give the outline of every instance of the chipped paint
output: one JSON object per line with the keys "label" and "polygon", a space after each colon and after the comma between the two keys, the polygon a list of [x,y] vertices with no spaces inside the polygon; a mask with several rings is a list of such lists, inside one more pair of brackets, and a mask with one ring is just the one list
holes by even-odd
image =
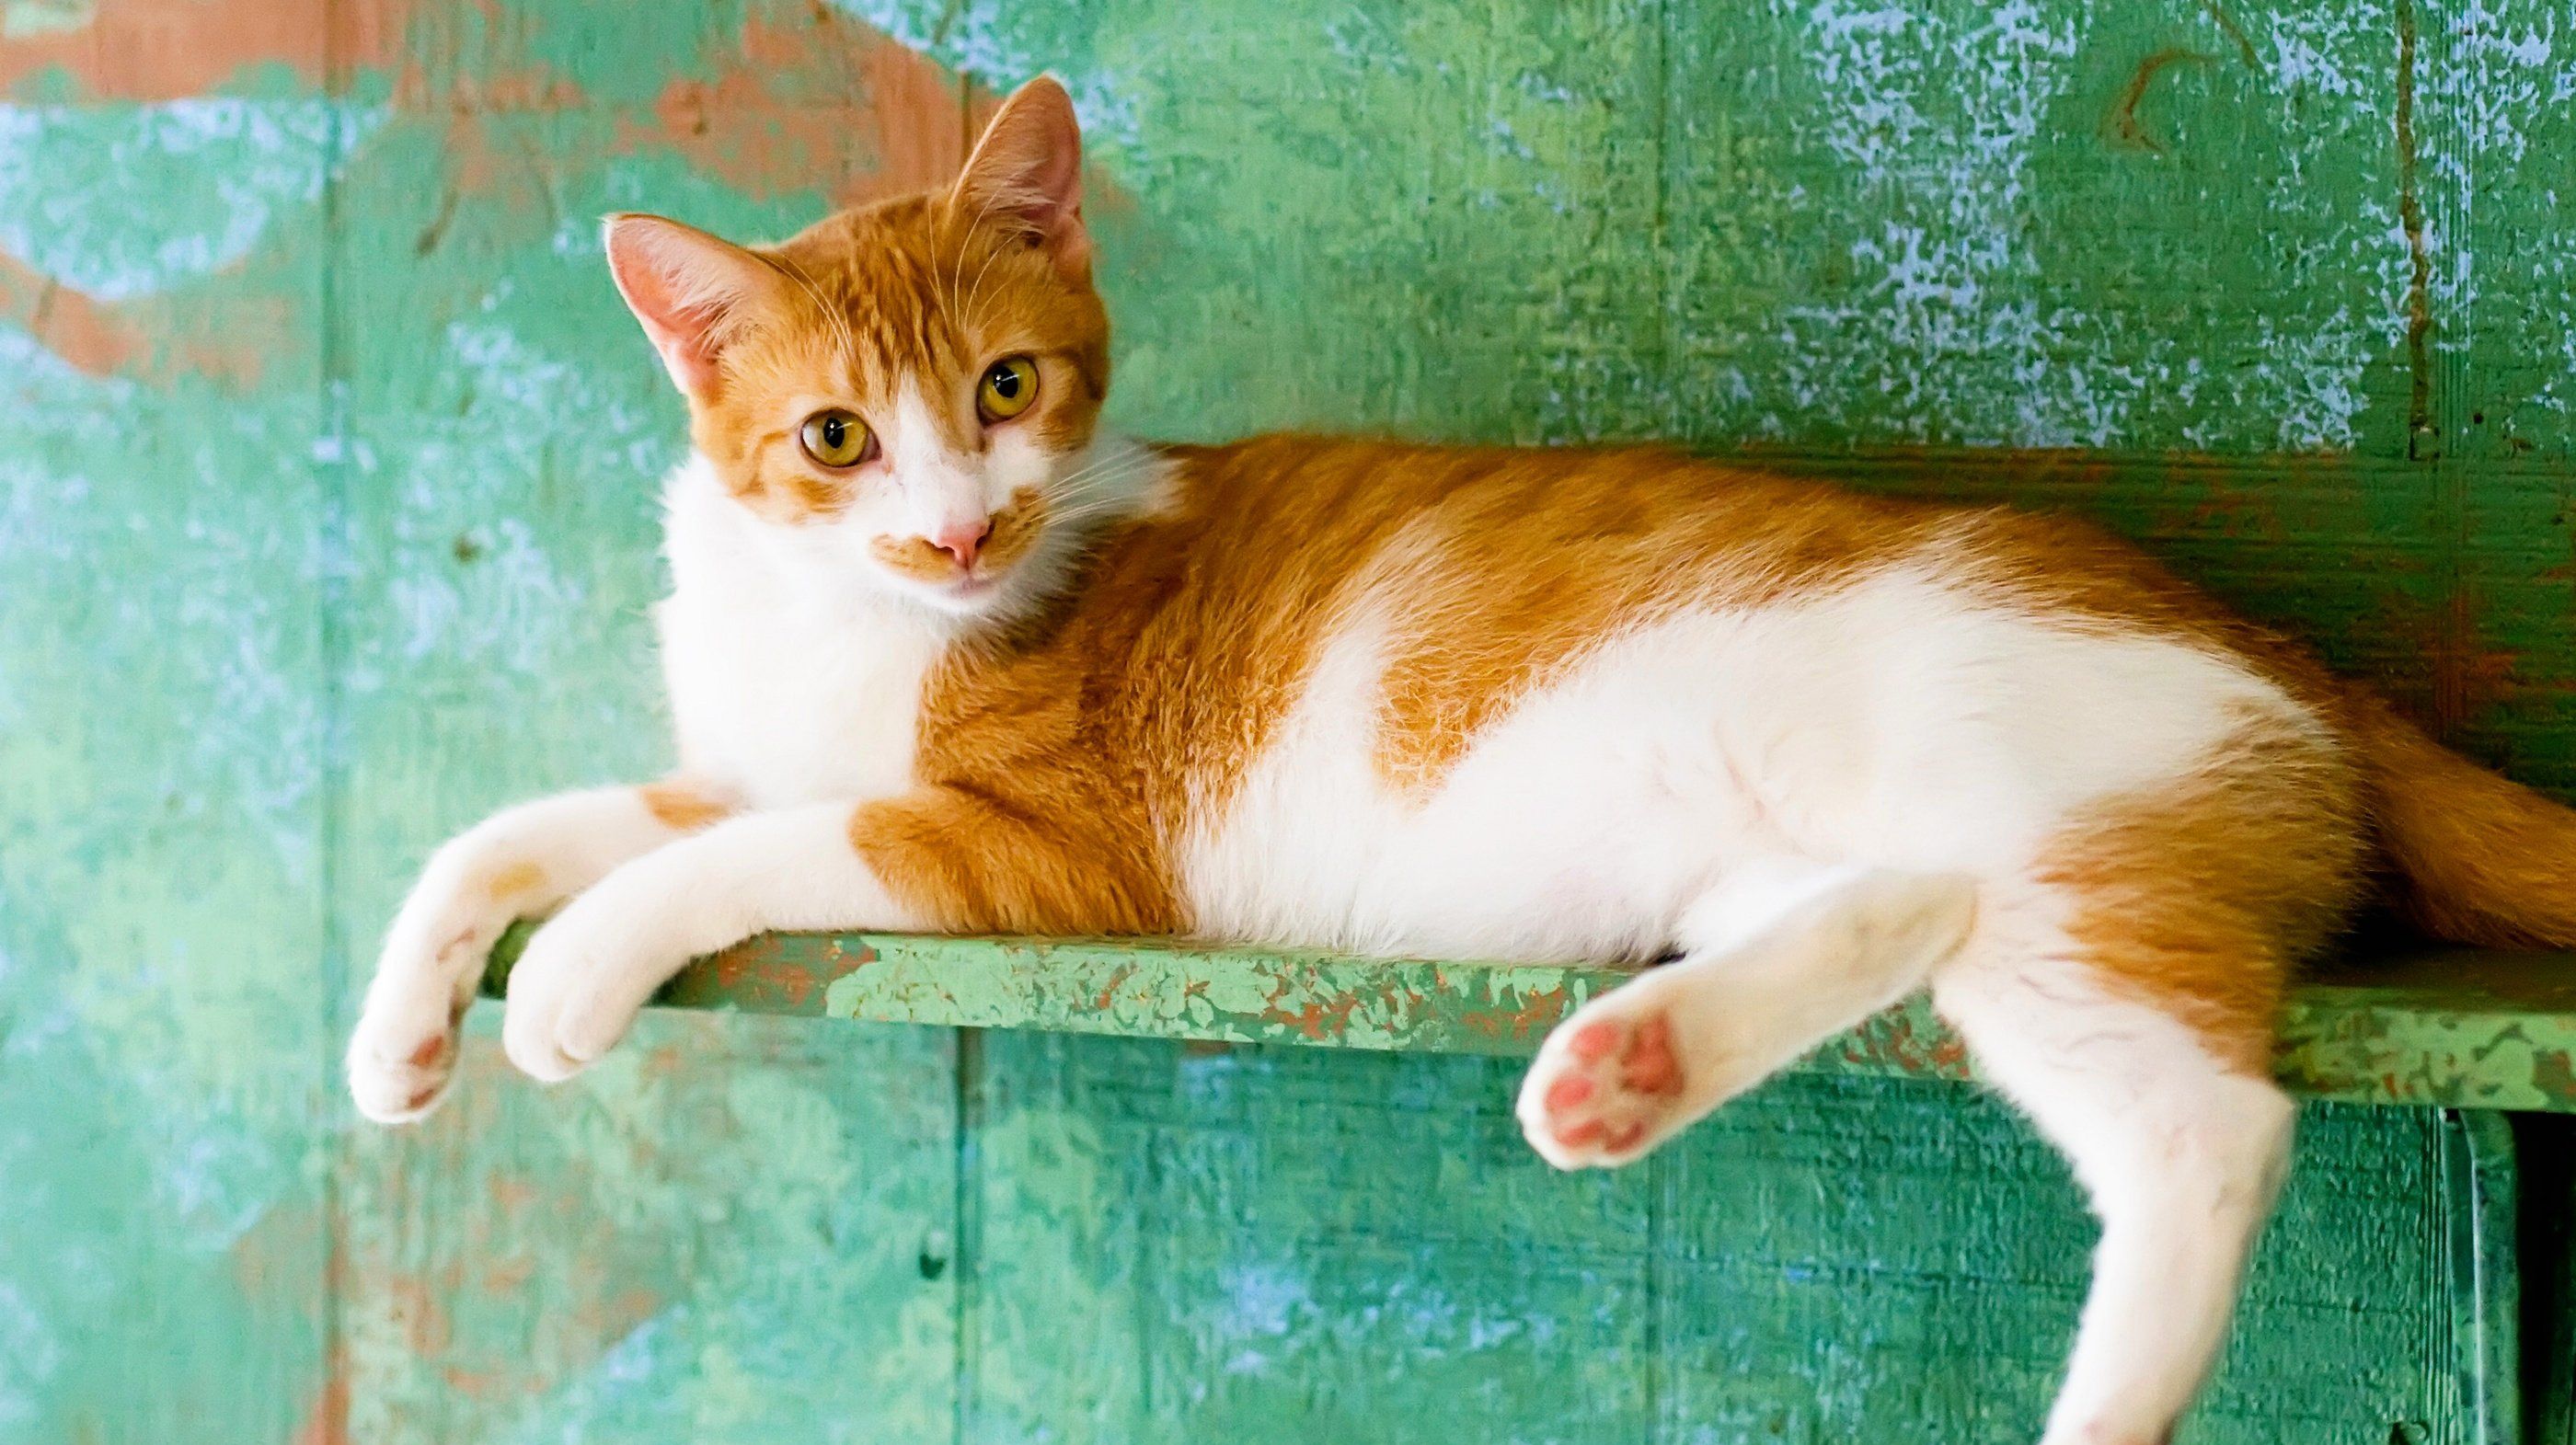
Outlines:
{"label": "chipped paint", "polygon": [[[768,935],[688,969],[660,995],[667,1006],[853,1020],[1411,1052],[1531,1055],[1547,1032],[1586,1000],[1634,976],[1616,968],[1358,958],[1339,954],[1206,947],[1147,940],[958,939],[897,935]],[[2305,1097],[2373,1104],[2576,1113],[2576,955],[2510,955],[2439,951],[2404,960],[2350,966],[2304,986],[2287,1009],[2279,1057],[2282,1080]],[[1973,1077],[1964,1047],[1919,999],[1820,1046],[1805,1069],[1951,1079]],[[496,949],[484,992],[497,996],[529,930],[518,929]]]}

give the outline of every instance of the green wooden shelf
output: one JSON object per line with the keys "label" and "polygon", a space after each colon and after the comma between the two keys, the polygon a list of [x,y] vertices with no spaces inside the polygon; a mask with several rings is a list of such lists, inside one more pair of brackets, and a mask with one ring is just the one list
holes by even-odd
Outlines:
{"label": "green wooden shelf", "polygon": [[[1439,1053],[1526,1054],[1577,1005],[1631,976],[1615,968],[1385,959],[1160,941],[791,934],[765,936],[692,965],[657,996],[662,1006],[875,1021]],[[2576,1113],[2576,955],[2437,950],[2336,965],[2300,989],[2286,1014],[2277,1066],[2284,1083],[2306,1097],[2374,1104]],[[1973,1075],[1964,1047],[1918,998],[1822,1046],[1801,1068],[1816,1071],[1965,1079]],[[523,924],[497,947],[483,989],[496,996],[530,930]]]}

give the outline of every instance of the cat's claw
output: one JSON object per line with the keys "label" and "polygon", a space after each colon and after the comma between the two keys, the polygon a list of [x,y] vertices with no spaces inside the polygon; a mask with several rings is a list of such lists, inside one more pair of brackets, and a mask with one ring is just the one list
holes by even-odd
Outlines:
{"label": "cat's claw", "polygon": [[1668,1013],[1648,993],[1631,986],[1589,1004],[1551,1034],[1522,1086],[1517,1113],[1529,1142],[1548,1162],[1562,1169],[1615,1166],[1631,1162],[1696,1118],[1700,1111],[1689,1108],[1685,1076]]}

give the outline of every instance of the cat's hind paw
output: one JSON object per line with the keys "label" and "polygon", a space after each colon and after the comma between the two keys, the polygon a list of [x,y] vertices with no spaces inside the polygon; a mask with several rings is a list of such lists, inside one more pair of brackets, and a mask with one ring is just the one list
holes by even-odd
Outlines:
{"label": "cat's hind paw", "polygon": [[1630,986],[1588,1004],[1549,1036],[1520,1091],[1517,1113],[1528,1141],[1551,1164],[1561,1169],[1615,1166],[1631,1162],[1705,1112],[1691,1107],[1671,1017],[1651,990]]}

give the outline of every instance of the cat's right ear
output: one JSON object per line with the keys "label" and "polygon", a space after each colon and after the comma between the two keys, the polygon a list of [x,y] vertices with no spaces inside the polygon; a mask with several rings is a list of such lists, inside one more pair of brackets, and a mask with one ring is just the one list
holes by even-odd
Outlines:
{"label": "cat's right ear", "polygon": [[712,397],[722,348],[766,309],[779,304],[786,282],[777,269],[752,252],[685,224],[652,215],[621,213],[607,217],[603,227],[606,256],[617,287],[683,393],[701,402]]}

